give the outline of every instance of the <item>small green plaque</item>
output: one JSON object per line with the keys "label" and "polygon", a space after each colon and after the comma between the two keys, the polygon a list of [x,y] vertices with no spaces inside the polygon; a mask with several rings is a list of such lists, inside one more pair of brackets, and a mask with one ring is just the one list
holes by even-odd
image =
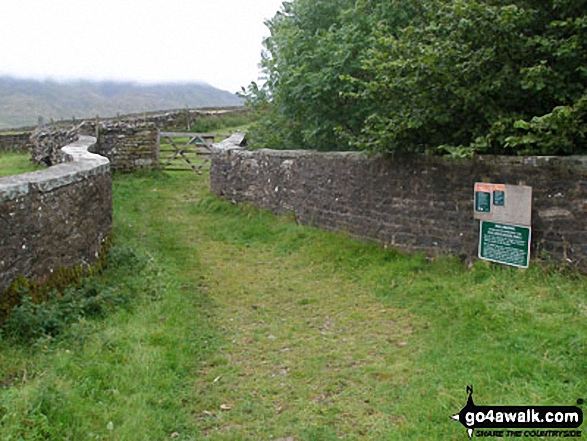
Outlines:
{"label": "small green plaque", "polygon": [[480,212],[490,212],[490,204],[491,194],[488,192],[483,192],[479,191],[475,193],[475,211]]}
{"label": "small green plaque", "polygon": [[493,193],[493,204],[496,206],[504,206],[505,204],[505,192],[500,190],[494,190]]}
{"label": "small green plaque", "polygon": [[513,266],[526,268],[529,266],[531,231],[531,227],[495,223],[481,220],[480,227],[479,258],[495,262]]}

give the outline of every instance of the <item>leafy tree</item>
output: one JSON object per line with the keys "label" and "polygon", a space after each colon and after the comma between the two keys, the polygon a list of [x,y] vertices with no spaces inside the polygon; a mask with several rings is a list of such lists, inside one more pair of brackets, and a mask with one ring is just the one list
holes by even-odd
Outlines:
{"label": "leafy tree", "polygon": [[264,87],[251,86],[248,91],[249,102],[265,114],[254,138],[260,146],[295,148],[337,149],[354,148],[380,152],[404,151],[470,154],[475,152],[561,154],[586,152],[587,113],[587,18],[585,0],[415,0],[411,1],[355,0],[296,0],[284,3],[282,10],[267,24],[272,34],[266,41],[262,65],[268,77]]}
{"label": "leafy tree", "polygon": [[[369,25],[361,15],[357,15],[358,19],[351,17],[348,10],[355,7],[353,0],[337,0],[323,1],[302,0],[284,4],[283,10],[267,23],[272,35],[264,41],[266,50],[261,63],[267,74],[267,82],[262,90],[255,83],[250,86],[248,92],[251,103],[267,115],[254,137],[262,146],[274,143],[274,135],[278,134],[282,145],[291,148],[300,148],[308,146],[318,149],[327,149],[337,145],[335,132],[339,126],[348,131],[359,130],[365,111],[363,107],[354,105],[354,100],[349,93],[353,91],[353,84],[343,81],[341,76],[360,72],[361,65],[358,57],[369,31]],[[264,105],[270,100],[271,106]]]}

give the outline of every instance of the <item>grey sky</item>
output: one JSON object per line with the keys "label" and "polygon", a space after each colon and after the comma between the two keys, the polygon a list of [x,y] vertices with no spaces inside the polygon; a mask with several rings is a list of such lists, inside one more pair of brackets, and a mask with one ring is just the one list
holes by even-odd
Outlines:
{"label": "grey sky", "polygon": [[147,82],[202,81],[234,93],[258,78],[262,39],[269,34],[264,22],[280,9],[282,0],[102,0],[97,1],[77,0],[0,0],[0,73],[28,78],[133,80]]}

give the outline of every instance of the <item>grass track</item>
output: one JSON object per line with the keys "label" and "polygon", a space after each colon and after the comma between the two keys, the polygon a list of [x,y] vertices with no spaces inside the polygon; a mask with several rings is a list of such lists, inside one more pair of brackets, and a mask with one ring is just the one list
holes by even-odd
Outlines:
{"label": "grass track", "polygon": [[[0,419],[9,418],[11,434],[24,433],[56,434],[52,439],[169,439],[261,440],[292,437],[297,440],[395,440],[466,439],[464,428],[448,418],[465,405],[465,385],[474,384],[476,404],[575,404],[575,399],[587,396],[587,310],[585,277],[536,267],[523,271],[480,263],[468,271],[451,257],[429,262],[422,256],[410,256],[296,224],[288,217],[278,218],[249,207],[237,207],[208,195],[206,176],[178,173],[116,176],[114,183],[116,242],[148,254],[160,270],[150,283],[157,300],[147,297],[135,311],[119,313],[102,322],[83,323],[72,332],[85,334],[81,340],[68,336],[56,342],[39,341],[32,352],[4,345],[0,350],[2,379],[17,373],[22,384],[13,384],[0,394]],[[129,283],[117,275],[111,283]],[[22,382],[23,364],[28,377]]]}
{"label": "grass track", "polygon": [[[213,305],[211,320],[222,336],[217,352],[201,364],[190,387],[193,396],[184,404],[194,416],[200,436],[210,439],[274,439],[292,436],[296,439],[462,439],[464,429],[447,417],[465,404],[464,385],[475,384],[478,400],[490,404],[571,404],[585,394],[587,371],[584,361],[586,336],[585,279],[534,268],[526,272],[479,263],[471,272],[449,257],[430,263],[421,256],[409,256],[295,224],[288,218],[277,218],[248,207],[236,207],[207,195],[207,180],[180,173],[161,180],[150,192],[170,195],[164,217],[157,220],[176,232],[176,250],[167,254],[179,256],[184,277],[192,274],[196,289],[205,293]],[[118,185],[135,185],[135,181],[125,180]]]}

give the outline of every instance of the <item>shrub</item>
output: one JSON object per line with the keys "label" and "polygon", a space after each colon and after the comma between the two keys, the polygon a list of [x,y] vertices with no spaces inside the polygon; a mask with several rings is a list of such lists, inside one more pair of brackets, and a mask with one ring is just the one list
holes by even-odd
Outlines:
{"label": "shrub", "polygon": [[[142,292],[149,292],[153,281],[151,276],[155,269],[151,267],[149,259],[136,253],[132,249],[112,246],[107,255],[107,269],[103,274],[84,279],[80,286],[70,286],[60,291],[54,290],[49,292],[45,301],[39,302],[25,288],[21,288],[22,301],[12,311],[2,328],[4,338],[20,342],[28,342],[44,337],[55,337],[65,331],[70,325],[83,319],[102,317],[119,308],[130,306],[134,300],[139,298]],[[124,282],[113,286],[112,280],[122,280],[124,275],[133,275]]]}

